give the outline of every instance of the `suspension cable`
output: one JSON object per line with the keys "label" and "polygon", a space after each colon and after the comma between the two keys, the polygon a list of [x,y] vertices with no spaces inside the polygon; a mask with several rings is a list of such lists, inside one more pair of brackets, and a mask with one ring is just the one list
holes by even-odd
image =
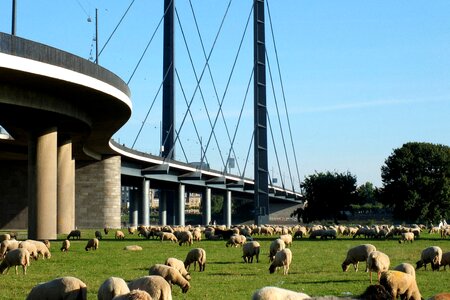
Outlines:
{"label": "suspension cable", "polygon": [[248,149],[246,158],[243,171],[242,176],[241,178],[243,179],[245,175],[245,172],[249,158],[251,150],[253,144],[254,136],[254,131],[255,133],[254,129],[252,135]]}
{"label": "suspension cable", "polygon": [[288,113],[285,94],[283,81],[281,75],[281,70],[280,66],[278,53],[274,36],[274,32],[272,24],[271,14],[270,13],[269,0],[266,1],[267,5],[267,6],[269,21],[273,43],[276,60],[278,69],[278,73],[281,86],[282,93],[287,121],[290,137],[291,145],[294,157],[297,176],[300,184],[300,177],[297,159],[295,148],[294,146],[292,133],[289,115]]}
{"label": "suspension cable", "polygon": [[[182,150],[182,152],[185,158],[186,163],[188,163],[188,159],[185,151],[183,146],[181,142],[181,140],[178,141]],[[177,130],[175,128],[175,133],[178,134]]]}

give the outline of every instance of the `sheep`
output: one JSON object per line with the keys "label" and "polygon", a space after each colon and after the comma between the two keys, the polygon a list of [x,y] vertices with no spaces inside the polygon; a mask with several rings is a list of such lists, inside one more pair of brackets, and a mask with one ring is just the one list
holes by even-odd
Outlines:
{"label": "sheep", "polygon": [[200,248],[195,248],[191,250],[190,250],[187,255],[185,260],[184,263],[186,270],[189,271],[190,264],[194,263],[194,272],[196,268],[196,264],[198,261],[199,266],[199,270],[200,272],[205,271],[206,261],[206,252],[204,249]]}
{"label": "sheep", "polygon": [[400,271],[409,274],[415,278],[415,270],[413,266],[411,264],[407,263],[403,263],[398,265],[392,270]]}
{"label": "sheep", "polygon": [[6,254],[3,260],[0,265],[0,274],[3,274],[6,269],[6,273],[8,272],[10,267],[15,266],[15,270],[16,276],[18,273],[17,268],[19,265],[22,266],[23,270],[23,274],[26,275],[26,272],[27,268],[30,264],[30,255],[27,249],[23,248],[18,248],[10,251]]}
{"label": "sheep", "polygon": [[117,230],[115,233],[115,239],[120,239],[118,240],[122,239],[122,241],[125,237],[124,233],[120,230]]}
{"label": "sheep", "polygon": [[378,282],[380,285],[380,280],[381,272],[385,272],[389,269],[390,261],[389,257],[387,255],[380,251],[372,251],[369,255],[367,261],[367,265],[369,272],[370,278],[370,282],[372,285],[372,272],[377,272],[378,278]]}
{"label": "sheep", "polygon": [[80,230],[72,230],[68,235],[67,239],[69,240],[72,237],[74,240],[75,238],[79,239],[81,238],[81,234]]}
{"label": "sheep", "polygon": [[67,252],[69,250],[70,246],[70,241],[67,239],[62,242],[62,246],[60,250],[63,252],[65,251]]}
{"label": "sheep", "polygon": [[283,274],[287,276],[288,272],[292,259],[292,253],[290,249],[286,248],[282,250],[281,250],[275,254],[275,257],[272,263],[269,268],[269,271],[271,274],[274,273],[277,268],[283,266]]}
{"label": "sheep", "polygon": [[170,266],[165,265],[161,264],[156,264],[149,268],[149,275],[157,275],[161,276],[169,282],[169,284],[174,284],[178,285],[181,289],[183,293],[188,293],[186,292],[190,289],[190,285],[189,283],[181,274],[178,270]]}
{"label": "sheep", "polygon": [[311,232],[309,238],[312,239],[316,239],[314,238],[319,237],[322,239],[326,239],[330,238],[331,239],[336,239],[337,235],[337,231],[334,229],[328,229],[330,230],[323,229],[319,229]]}
{"label": "sheep", "polygon": [[30,255],[30,257],[36,260],[38,259],[38,255],[36,245],[28,241],[24,241],[20,243],[18,248],[22,248],[27,249]]}
{"label": "sheep", "polygon": [[46,246],[49,251],[51,247],[51,244],[49,240],[47,239],[46,238],[43,242],[45,246]]}
{"label": "sheep", "polygon": [[376,247],[370,244],[361,244],[363,245],[356,246],[349,249],[347,253],[347,257],[346,258],[342,264],[342,268],[345,273],[347,271],[350,264],[353,264],[353,266],[356,273],[358,270],[358,265],[360,261],[365,261],[366,263],[366,270],[364,271],[368,272],[367,259],[370,252],[376,251]]}
{"label": "sheep", "polygon": [[405,232],[401,234],[401,238],[399,239],[399,243],[403,243],[402,242],[406,243],[408,241],[412,243],[414,240],[414,233],[412,232]]}
{"label": "sheep", "polygon": [[123,248],[125,249],[122,250],[133,251],[141,251],[144,249],[140,246],[136,245],[129,245]]}
{"label": "sheep", "polygon": [[148,293],[145,291],[137,289],[125,294],[116,296],[117,297],[111,298],[114,300],[152,300],[152,298],[149,293]]}
{"label": "sheep", "polygon": [[168,232],[161,232],[160,234],[160,238],[161,242],[165,240],[167,240],[171,241],[175,243],[179,241],[178,240],[176,236],[172,233]]}
{"label": "sheep", "polygon": [[102,235],[100,231],[95,231],[95,238],[96,238],[100,240],[102,239]]}
{"label": "sheep", "polygon": [[169,283],[162,277],[157,275],[149,275],[151,276],[146,276],[133,280],[127,284],[131,291],[138,289],[146,291],[150,295],[152,299],[167,300],[172,300],[171,288]]}
{"label": "sheep", "polygon": [[178,270],[185,279],[189,281],[191,280],[191,276],[189,272],[187,271],[185,267],[184,262],[176,258],[170,257],[171,258],[167,258],[165,262],[165,265],[170,266]]}
{"label": "sheep", "polygon": [[430,263],[433,271],[435,270],[439,270],[439,267],[441,263],[442,255],[442,250],[440,247],[436,246],[432,246],[423,250],[421,254],[421,258],[420,260],[416,262],[416,270],[417,270],[423,266],[424,266],[426,271],[426,266],[429,262]]}
{"label": "sheep", "polygon": [[108,235],[109,231],[109,228],[105,227],[104,226],[104,230],[103,228],[105,235]]}
{"label": "sheep", "polygon": [[283,300],[287,299],[292,300],[296,300],[311,299],[308,295],[303,293],[295,292],[291,290],[281,288],[272,286],[267,286],[262,288],[255,291],[252,296],[252,300]]}
{"label": "sheep", "polygon": [[246,241],[246,237],[243,235],[237,234],[233,234],[228,240],[226,243],[226,247],[231,246],[231,247],[235,247],[242,246]]}
{"label": "sheep", "polygon": [[392,299],[392,295],[386,289],[384,286],[378,284],[376,285],[371,285],[366,288],[366,290],[356,299],[367,300],[379,300]]}
{"label": "sheep", "polygon": [[88,241],[86,246],[85,249],[87,252],[89,249],[96,250],[97,250],[99,246],[99,240],[97,238],[93,238]]}
{"label": "sheep", "polygon": [[409,274],[400,271],[392,270],[381,273],[380,284],[386,288],[386,290],[390,292],[392,296],[392,299],[397,299],[397,295],[402,295],[401,299],[410,300],[421,300],[422,298],[416,282],[415,278]]}
{"label": "sheep", "polygon": [[270,245],[269,254],[269,262],[272,262],[274,258],[276,253],[281,250],[285,248],[285,244],[283,240],[279,239],[275,239],[277,240],[272,241]]}
{"label": "sheep", "polygon": [[97,295],[98,300],[110,300],[114,298],[116,296],[126,294],[130,292],[130,288],[129,290],[127,283],[121,278],[117,277],[111,277],[107,279],[100,285]]}
{"label": "sheep", "polygon": [[242,257],[244,261],[244,263],[252,263],[253,261],[253,257],[256,256],[256,261],[259,262],[260,245],[259,242],[255,241],[251,241],[246,243],[243,245],[243,255]]}
{"label": "sheep", "polygon": [[0,242],[2,242],[6,240],[10,240],[11,239],[11,235],[6,233],[7,234],[1,234],[0,237]]}
{"label": "sheep", "polygon": [[442,256],[440,266],[443,266],[444,268],[444,270],[446,270],[446,266],[449,265],[450,265],[450,252],[446,252],[442,254]]}
{"label": "sheep", "polygon": [[86,284],[79,279],[75,277],[68,276],[55,279],[47,282],[41,283],[32,288],[26,299],[27,300],[38,300],[42,299],[55,300],[59,299],[76,300],[82,299],[85,300],[87,299],[87,288]]}
{"label": "sheep", "polygon": [[29,242],[35,245],[36,247],[38,257],[40,253],[44,259],[47,258],[51,258],[51,254],[49,250],[50,244],[51,243],[47,241],[47,244],[43,242],[34,240],[26,240],[26,242]]}
{"label": "sheep", "polygon": [[450,293],[440,293],[438,294],[437,294],[428,299],[429,300],[449,300],[450,298]]}
{"label": "sheep", "polygon": [[193,244],[193,236],[191,232],[189,231],[180,231],[177,236],[176,236],[179,242],[179,245],[182,246],[182,244],[186,244],[190,246],[191,245]]}
{"label": "sheep", "polygon": [[285,246],[288,247],[290,247],[292,243],[293,238],[291,234],[285,234],[278,237],[281,239],[285,242]]}
{"label": "sheep", "polygon": [[4,255],[9,251],[16,249],[19,247],[19,242],[15,240],[5,240],[1,242],[0,249],[0,260],[3,259]]}

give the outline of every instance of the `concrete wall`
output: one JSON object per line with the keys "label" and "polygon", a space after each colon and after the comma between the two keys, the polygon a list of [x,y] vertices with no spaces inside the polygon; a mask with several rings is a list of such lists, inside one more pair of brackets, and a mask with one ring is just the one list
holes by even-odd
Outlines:
{"label": "concrete wall", "polygon": [[120,218],[121,202],[121,159],[119,155],[105,158],[101,161],[90,163],[76,161],[76,182],[75,189],[76,205],[76,218],[75,225],[79,228],[102,228],[106,226],[110,228],[120,228],[121,222]]}
{"label": "concrete wall", "polygon": [[27,161],[0,161],[0,229],[27,229],[28,223],[28,178]]}

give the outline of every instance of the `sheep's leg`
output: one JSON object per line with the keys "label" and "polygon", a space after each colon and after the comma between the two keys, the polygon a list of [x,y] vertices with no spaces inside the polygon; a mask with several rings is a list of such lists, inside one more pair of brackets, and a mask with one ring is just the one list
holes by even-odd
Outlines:
{"label": "sheep's leg", "polygon": [[358,270],[358,266],[359,262],[356,262],[356,264],[353,264],[355,272],[359,271]]}
{"label": "sheep's leg", "polygon": [[16,265],[15,268],[15,274],[18,275],[18,265]]}
{"label": "sheep's leg", "polygon": [[372,273],[373,272],[369,271],[370,279],[370,284],[372,284]]}
{"label": "sheep's leg", "polygon": [[380,284],[381,272],[382,271],[379,271],[377,272],[378,284]]}

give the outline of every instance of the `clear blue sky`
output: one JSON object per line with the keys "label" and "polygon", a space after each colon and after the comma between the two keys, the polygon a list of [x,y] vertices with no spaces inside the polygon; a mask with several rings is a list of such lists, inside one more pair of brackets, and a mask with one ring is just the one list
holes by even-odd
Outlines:
{"label": "clear blue sky", "polygon": [[[301,180],[315,172],[349,172],[357,177],[358,185],[369,181],[381,187],[380,168],[393,150],[410,141],[450,145],[450,0],[400,1],[384,0],[362,1],[336,1],[270,0],[269,5],[298,165]],[[131,1],[70,0],[52,1],[17,0],[17,35],[62,49],[85,58],[95,55],[93,44],[95,24],[87,22],[88,16],[94,21],[96,7],[99,14],[99,48],[103,47]],[[253,0],[233,0],[209,62],[220,101],[225,93],[223,109],[232,138],[251,73],[252,59],[252,32],[250,24],[227,91],[226,86]],[[159,151],[161,108],[161,95],[157,93],[162,77],[162,26],[155,37],[129,85],[132,91],[133,111],[131,119],[113,138],[131,147],[152,102],[156,100],[134,149],[155,154]],[[100,56],[99,63],[127,82],[162,16],[163,2],[137,0]],[[196,82],[179,26],[176,25],[176,65],[182,88],[177,82],[177,131],[181,125],[187,102],[194,98],[191,108],[204,148],[210,135],[210,127],[199,91],[193,96]],[[266,28],[267,49],[289,157],[287,162],[282,148],[272,89],[268,75],[267,102],[282,173],[286,187],[291,187],[287,165],[290,165],[295,187],[298,191],[298,180],[289,137],[270,30]],[[206,52],[209,52],[229,1],[224,0],[192,0]],[[176,5],[198,77],[202,72],[205,61],[194,23],[188,0],[177,0]],[[252,87],[236,137],[235,152],[242,173],[252,133]],[[180,139],[189,161],[198,161],[200,157],[200,144],[193,129],[192,119],[188,116],[181,130]],[[207,69],[201,84],[202,95],[213,121],[218,109],[218,101]],[[0,1],[0,31],[11,32],[11,1]],[[230,144],[220,116],[217,123],[217,139],[226,161]],[[223,169],[215,140],[211,139],[207,154],[208,161],[213,168]],[[269,163],[272,176],[281,180],[269,133]],[[245,177],[252,177],[252,159],[246,167]],[[186,160],[179,145],[175,156],[180,160]]]}

